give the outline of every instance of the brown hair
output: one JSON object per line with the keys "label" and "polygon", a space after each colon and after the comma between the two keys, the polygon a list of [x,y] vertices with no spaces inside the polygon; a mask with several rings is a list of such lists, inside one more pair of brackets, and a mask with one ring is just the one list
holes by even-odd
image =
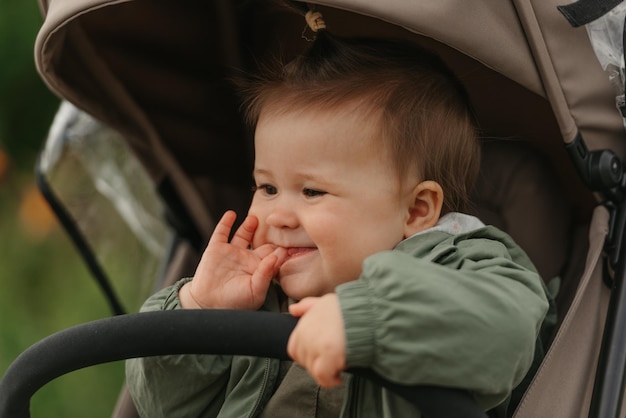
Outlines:
{"label": "brown hair", "polygon": [[248,121],[254,128],[263,109],[269,104],[278,104],[285,110],[296,108],[302,110],[310,106],[329,109],[355,101],[360,103],[359,109],[380,117],[381,138],[400,176],[414,175],[421,180],[432,180],[438,182],[444,190],[443,213],[464,210],[479,167],[480,154],[476,127],[467,95],[461,84],[437,56],[409,42],[374,39],[339,39],[324,31],[320,31],[308,51],[287,64],[273,69],[267,69],[249,78],[242,85],[245,113]]}

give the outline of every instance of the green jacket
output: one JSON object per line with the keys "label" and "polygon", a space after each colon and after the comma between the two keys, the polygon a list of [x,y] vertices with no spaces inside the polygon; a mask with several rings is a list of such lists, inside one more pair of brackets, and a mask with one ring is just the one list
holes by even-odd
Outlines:
{"label": "green jacket", "polygon": [[[402,242],[393,250],[376,254],[365,260],[362,273],[358,280],[340,285],[337,289],[346,329],[348,367],[369,367],[391,381],[406,384],[428,384],[468,389],[485,410],[502,403],[523,378],[533,362],[536,339],[549,306],[545,287],[525,253],[503,232],[488,226],[457,235],[435,230],[417,235]],[[141,415],[147,417],[257,417],[273,393],[279,370],[279,360],[238,356],[185,355],[135,359],[127,361],[127,379],[129,388]],[[415,408],[402,399],[363,379],[349,378],[341,417],[394,417],[419,416]],[[156,294],[147,301],[142,311],[180,309],[177,293],[180,283]],[[270,295],[264,309],[278,310],[277,299]]]}

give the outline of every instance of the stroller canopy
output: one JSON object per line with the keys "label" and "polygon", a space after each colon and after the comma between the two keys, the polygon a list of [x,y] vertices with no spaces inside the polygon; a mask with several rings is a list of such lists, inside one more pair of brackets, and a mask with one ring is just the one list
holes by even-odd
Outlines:
{"label": "stroller canopy", "polygon": [[[213,223],[196,207],[208,207],[217,214],[223,209],[192,191],[208,175],[222,194],[248,184],[252,157],[249,137],[241,128],[236,97],[224,80],[235,70],[247,70],[269,55],[280,53],[288,58],[307,45],[300,35],[305,22],[297,15],[266,0],[173,1],[163,0],[40,0],[46,19],[36,41],[36,65],[52,91],[124,134],[157,182],[166,176],[171,178],[183,195],[201,232],[208,237]],[[489,0],[480,2],[395,0],[382,2],[367,0],[329,0],[320,7],[333,34],[411,38],[438,51],[468,87],[483,129],[488,135],[525,137],[551,155],[575,195],[579,195],[570,162],[561,160],[561,141],[571,142],[580,130],[590,149],[608,148],[623,156],[623,126],[607,76],[596,59],[585,29],[572,27],[558,10],[556,0]]]}

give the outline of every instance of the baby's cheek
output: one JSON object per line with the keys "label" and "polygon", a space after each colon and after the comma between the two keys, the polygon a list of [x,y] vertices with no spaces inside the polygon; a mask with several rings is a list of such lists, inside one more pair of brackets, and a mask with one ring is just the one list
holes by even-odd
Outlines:
{"label": "baby's cheek", "polygon": [[268,243],[266,236],[266,235],[260,228],[256,230],[252,240],[252,249],[255,249],[263,245]]}
{"label": "baby's cheek", "polygon": [[337,270],[335,274],[336,285],[347,282],[357,280],[361,274],[362,268],[362,259],[359,257],[356,258],[348,259],[339,265]]}

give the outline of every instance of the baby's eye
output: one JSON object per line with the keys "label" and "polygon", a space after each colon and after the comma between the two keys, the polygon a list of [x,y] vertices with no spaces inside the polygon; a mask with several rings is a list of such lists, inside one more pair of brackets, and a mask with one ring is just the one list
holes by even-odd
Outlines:
{"label": "baby's eye", "polygon": [[278,192],[276,187],[268,184],[264,184],[262,185],[254,186],[253,188],[253,192],[261,191],[265,193],[263,194],[270,195],[274,195]]}
{"label": "baby's eye", "polygon": [[304,188],[303,191],[304,196],[309,197],[317,197],[326,194],[326,192],[314,189],[308,188]]}

